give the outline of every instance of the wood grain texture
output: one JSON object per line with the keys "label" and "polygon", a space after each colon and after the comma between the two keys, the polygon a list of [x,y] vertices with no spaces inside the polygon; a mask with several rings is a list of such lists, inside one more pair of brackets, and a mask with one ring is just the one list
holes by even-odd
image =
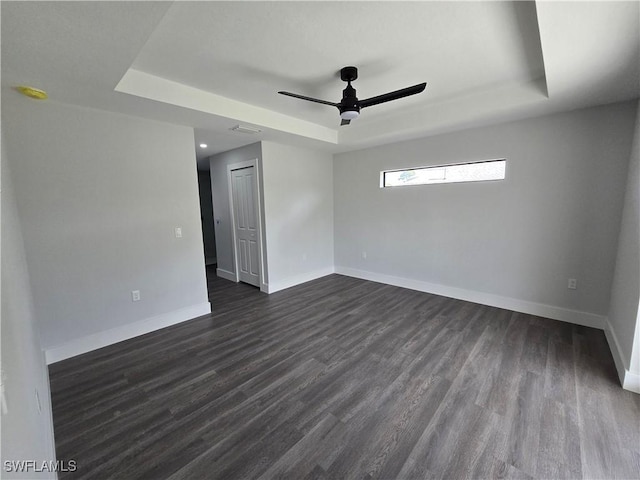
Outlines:
{"label": "wood grain texture", "polygon": [[216,278],[208,271],[211,314],[49,366],[58,460],[77,460],[78,471],[60,474],[60,478],[105,479],[304,479],[619,478],[640,479],[640,396],[621,390],[603,331],[333,274],[268,296],[253,287]]}

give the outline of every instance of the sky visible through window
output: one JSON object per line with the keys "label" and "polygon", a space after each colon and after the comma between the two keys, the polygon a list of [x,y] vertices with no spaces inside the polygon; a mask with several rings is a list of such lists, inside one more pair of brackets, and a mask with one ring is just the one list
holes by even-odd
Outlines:
{"label": "sky visible through window", "polygon": [[444,183],[450,183],[484,181],[501,180],[505,178],[506,163],[505,159],[495,160],[449,165],[415,168],[401,170],[385,171],[381,172],[382,178],[382,187],[392,187]]}

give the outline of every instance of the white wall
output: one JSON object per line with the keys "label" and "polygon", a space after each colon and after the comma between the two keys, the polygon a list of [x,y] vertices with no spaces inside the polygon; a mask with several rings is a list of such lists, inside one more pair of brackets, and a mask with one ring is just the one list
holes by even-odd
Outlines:
{"label": "white wall", "polygon": [[228,278],[236,276],[233,260],[232,228],[230,214],[227,165],[257,159],[263,235],[263,251],[267,253],[263,259],[264,289],[271,293],[333,272],[333,169],[332,155],[301,148],[282,145],[272,142],[260,142],[212,156],[210,161],[218,268],[218,275]]}
{"label": "white wall", "polygon": [[333,158],[331,154],[278,144],[273,142],[262,142],[264,209],[264,214],[266,233],[266,246],[269,269],[269,293],[332,273],[333,269]]}
{"label": "white wall", "polygon": [[[228,175],[227,169],[228,165],[256,159],[259,171],[261,167],[261,161],[262,155],[260,142],[218,154],[210,157],[210,168],[214,217],[214,222],[218,275],[228,279],[235,278],[235,269],[233,249],[233,236],[229,200]],[[267,267],[263,258],[263,273],[266,279],[268,273]],[[258,175],[259,188],[262,189],[260,175]]]}
{"label": "white wall", "polygon": [[[200,219],[193,131],[189,128],[154,122],[114,113],[27,99],[13,93],[3,96],[2,114],[8,154],[13,171],[18,211],[23,227],[26,255],[42,342],[50,362],[210,312],[207,293]],[[131,290],[141,290],[141,301],[132,303]],[[182,227],[183,237],[179,239],[174,236],[175,226]]]}
{"label": "white wall", "polygon": [[632,152],[630,159],[619,239],[615,271],[611,293],[611,305],[609,313],[609,323],[605,329],[614,356],[623,385],[627,388],[640,393],[640,319],[638,315],[640,296],[640,107],[636,119]]}
{"label": "white wall", "polygon": [[[2,412],[1,445],[1,460],[0,477],[5,478],[55,478],[55,474],[36,474],[32,472],[22,475],[5,471],[5,461],[36,460],[41,467],[41,462],[55,460],[55,452],[47,368],[36,329],[34,311],[20,225],[17,213],[5,146],[4,137],[2,144],[1,215],[2,220],[1,229],[2,264],[1,269],[1,326],[2,336],[1,365],[6,403]],[[41,412],[36,397],[37,391],[40,399]]]}
{"label": "white wall", "polygon": [[[428,291],[585,324],[603,327],[608,308],[636,107],[635,103],[629,102],[492,126],[337,155],[334,162],[335,216],[335,263],[337,272],[385,281]],[[497,182],[435,185],[379,189],[380,170],[491,159],[507,158],[507,179]],[[578,290],[567,290],[567,278],[577,278]]]}

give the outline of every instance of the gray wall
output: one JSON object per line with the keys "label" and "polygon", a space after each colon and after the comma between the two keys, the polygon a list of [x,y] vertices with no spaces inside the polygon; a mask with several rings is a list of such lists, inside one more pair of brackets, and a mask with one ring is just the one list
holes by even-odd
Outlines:
{"label": "gray wall", "polygon": [[269,292],[275,291],[328,274],[333,272],[333,158],[331,154],[278,144],[273,142],[262,142],[264,199],[264,204],[269,273]]}
{"label": "gray wall", "polygon": [[632,151],[630,158],[623,213],[619,239],[616,266],[611,295],[611,306],[609,314],[609,328],[613,331],[615,338],[611,349],[619,348],[625,369],[630,371],[632,375],[640,376],[640,328],[638,314],[638,310],[640,298],[640,109],[639,109],[635,125],[635,132]]}
{"label": "gray wall", "polygon": [[282,145],[272,142],[260,142],[216,155],[210,158],[218,268],[224,272],[235,273],[233,261],[232,228],[230,214],[227,165],[254,159],[258,159],[260,197],[263,234],[263,251],[268,253],[263,259],[264,281],[267,291],[272,292],[333,272],[333,168],[332,155],[301,148]]}
{"label": "gray wall", "polygon": [[[158,329],[160,323],[175,323],[208,303],[198,197],[193,129],[144,120],[119,114],[47,102],[36,102],[17,95],[3,97],[2,114],[7,150],[13,171],[17,205],[23,228],[26,254],[42,344],[45,349],[88,338],[108,339],[110,334],[133,324]],[[131,290],[141,290],[141,301],[132,303]],[[173,229],[182,226],[183,238],[175,238]]]}
{"label": "gray wall", "polygon": [[[4,139],[2,143],[1,216],[2,220],[1,231],[2,258],[1,275],[1,312],[2,348],[1,352],[2,380],[6,402],[6,412],[2,412],[1,444],[2,478],[55,478],[55,474],[33,474],[20,475],[5,473],[5,461],[35,460],[39,462],[55,459],[48,373],[38,337],[20,223],[18,219]],[[41,412],[37,402],[36,391],[40,398]]]}
{"label": "gray wall", "polygon": [[[258,163],[258,169],[260,169],[262,155],[260,142],[225,152],[210,157],[210,168],[214,216],[214,223],[218,269],[235,275],[235,270],[233,252],[233,236],[230,212],[227,165],[257,159]],[[267,278],[268,274],[264,258],[263,261],[264,277]],[[258,181],[261,181],[259,176]]]}
{"label": "gray wall", "polygon": [[[368,272],[511,299],[520,302],[600,315],[607,315],[636,108],[636,103],[628,102],[465,131],[337,155],[334,162],[335,216],[335,263],[337,271],[348,269],[357,272]],[[491,159],[507,158],[507,177],[505,181],[404,187],[393,189],[379,189],[380,170]],[[567,290],[567,278],[577,278],[578,290]]]}

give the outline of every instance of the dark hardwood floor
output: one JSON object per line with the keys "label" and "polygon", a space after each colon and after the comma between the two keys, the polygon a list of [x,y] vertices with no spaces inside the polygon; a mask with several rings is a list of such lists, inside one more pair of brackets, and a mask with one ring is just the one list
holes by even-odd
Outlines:
{"label": "dark hardwood floor", "polygon": [[77,460],[78,471],[60,478],[236,479],[255,478],[321,479],[606,478],[640,478],[640,396],[622,390],[602,331],[337,275],[333,275],[267,296],[250,286],[210,277],[211,314],[49,366],[58,460]]}

